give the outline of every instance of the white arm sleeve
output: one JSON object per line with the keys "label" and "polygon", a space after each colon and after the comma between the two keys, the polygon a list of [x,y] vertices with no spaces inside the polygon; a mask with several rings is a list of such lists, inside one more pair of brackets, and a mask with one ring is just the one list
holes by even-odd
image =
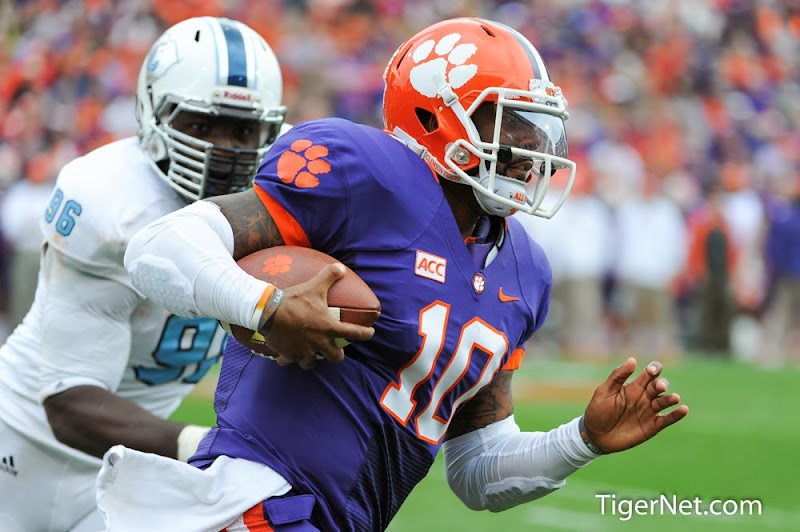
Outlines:
{"label": "white arm sleeve", "polygon": [[131,336],[130,316],[141,299],[132,289],[115,281],[85,273],[72,266],[69,259],[53,248],[48,248],[44,254],[43,269],[47,278],[47,299],[42,311],[41,332],[41,357],[39,380],[39,397],[42,401],[51,395],[75,386],[90,385],[113,391],[117,389],[128,362]]}
{"label": "white arm sleeve", "polygon": [[521,432],[511,415],[503,420],[445,442],[442,446],[448,485],[469,509],[497,512],[537,499],[554,491],[565,484],[567,476],[588,464],[598,456],[591,452],[580,437],[577,418],[548,432]]}
{"label": "white arm sleeve", "polygon": [[206,201],[198,201],[149,224],[134,235],[125,253],[124,263],[134,286],[149,299],[175,314],[185,317],[206,316],[255,330],[260,316],[255,310],[260,297],[268,284],[251,276],[238,267],[232,256],[234,244],[232,228],[216,204]]}

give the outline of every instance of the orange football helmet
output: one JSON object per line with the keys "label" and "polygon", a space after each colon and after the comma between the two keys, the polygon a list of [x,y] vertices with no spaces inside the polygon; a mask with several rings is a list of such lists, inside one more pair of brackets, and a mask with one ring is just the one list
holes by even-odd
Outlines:
{"label": "orange football helmet", "polygon": [[[437,23],[421,31],[402,44],[394,54],[385,71],[384,112],[385,127],[417,153],[442,177],[471,186],[481,207],[489,214],[507,216],[517,211],[548,218],[552,217],[564,202],[574,181],[576,165],[569,160],[564,122],[568,118],[567,103],[560,89],[551,82],[544,62],[534,46],[519,32],[501,23],[474,18],[456,18]],[[554,204],[545,209],[542,205],[552,174],[561,169],[570,173],[564,191]],[[493,106],[495,117],[493,131],[483,139],[472,117],[479,108],[487,103]],[[525,160],[529,169],[525,182],[498,173],[498,161],[501,170],[512,161]],[[530,194],[526,185],[533,177],[537,178]]]}

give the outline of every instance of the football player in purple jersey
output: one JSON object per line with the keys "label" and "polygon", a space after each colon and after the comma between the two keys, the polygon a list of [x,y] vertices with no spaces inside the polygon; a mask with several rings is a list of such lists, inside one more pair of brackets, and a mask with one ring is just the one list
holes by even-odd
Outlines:
{"label": "football player in purple jersey", "polygon": [[[550,218],[563,202],[575,177],[575,165],[568,157],[566,135],[567,103],[532,44],[513,28],[488,20],[461,18],[433,24],[402,44],[385,69],[384,131],[335,118],[302,123],[277,140],[261,164],[253,190],[197,202],[141,230],[128,249],[124,262],[134,283],[144,294],[180,315],[211,317],[261,332],[276,358],[263,357],[229,338],[215,398],[217,424],[201,442],[189,465],[119,447],[109,450],[98,481],[98,499],[111,529],[254,530],[267,524],[275,530],[385,530],[412,488],[425,476],[442,446],[449,486],[470,509],[500,511],[543,496],[563,486],[567,476],[599,456],[638,445],[688,414],[677,393],[668,393],[660,362],[652,361],[632,380],[637,361],[630,357],[598,387],[583,415],[548,432],[521,432],[514,420],[510,382],[526,343],[546,319],[552,280],[547,257],[510,214],[518,211]],[[282,291],[243,272],[234,261],[262,248],[281,245],[308,246],[340,259],[365,280],[381,301],[382,313],[372,328],[339,322],[328,313],[325,294],[343,272],[329,265],[312,280]],[[544,204],[545,192],[554,173],[569,184],[557,202]],[[351,340],[341,348],[336,338]]]}

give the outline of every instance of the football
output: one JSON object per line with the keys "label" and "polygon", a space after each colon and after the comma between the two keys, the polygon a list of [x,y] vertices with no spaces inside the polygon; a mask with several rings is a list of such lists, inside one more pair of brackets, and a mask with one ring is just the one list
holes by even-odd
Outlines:
{"label": "football", "polygon": [[[285,289],[310,280],[324,267],[329,264],[340,263],[335,258],[314,249],[296,246],[276,246],[255,252],[238,260],[237,264],[246,272],[281,289]],[[381,307],[378,298],[366,283],[350,268],[346,267],[346,273],[332,285],[328,293],[328,307],[333,316],[341,321],[371,327],[381,314]],[[256,332],[237,325],[220,322],[223,328],[241,343],[256,353],[270,357],[276,355],[265,344],[264,337]],[[349,343],[344,339],[337,339],[337,345],[343,347]]]}

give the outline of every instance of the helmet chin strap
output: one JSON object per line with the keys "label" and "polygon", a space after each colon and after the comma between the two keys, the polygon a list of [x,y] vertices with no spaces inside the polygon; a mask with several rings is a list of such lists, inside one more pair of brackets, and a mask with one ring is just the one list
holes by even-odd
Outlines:
{"label": "helmet chin strap", "polygon": [[[516,198],[526,198],[526,192],[525,183],[518,180],[499,175],[495,175],[494,182],[494,193],[502,197],[514,201],[520,201]],[[484,194],[477,188],[473,187],[473,192],[479,205],[487,214],[495,216],[506,217],[515,213],[515,208],[501,203]],[[489,174],[485,174],[478,179],[479,184],[484,188],[488,187],[490,180]]]}

